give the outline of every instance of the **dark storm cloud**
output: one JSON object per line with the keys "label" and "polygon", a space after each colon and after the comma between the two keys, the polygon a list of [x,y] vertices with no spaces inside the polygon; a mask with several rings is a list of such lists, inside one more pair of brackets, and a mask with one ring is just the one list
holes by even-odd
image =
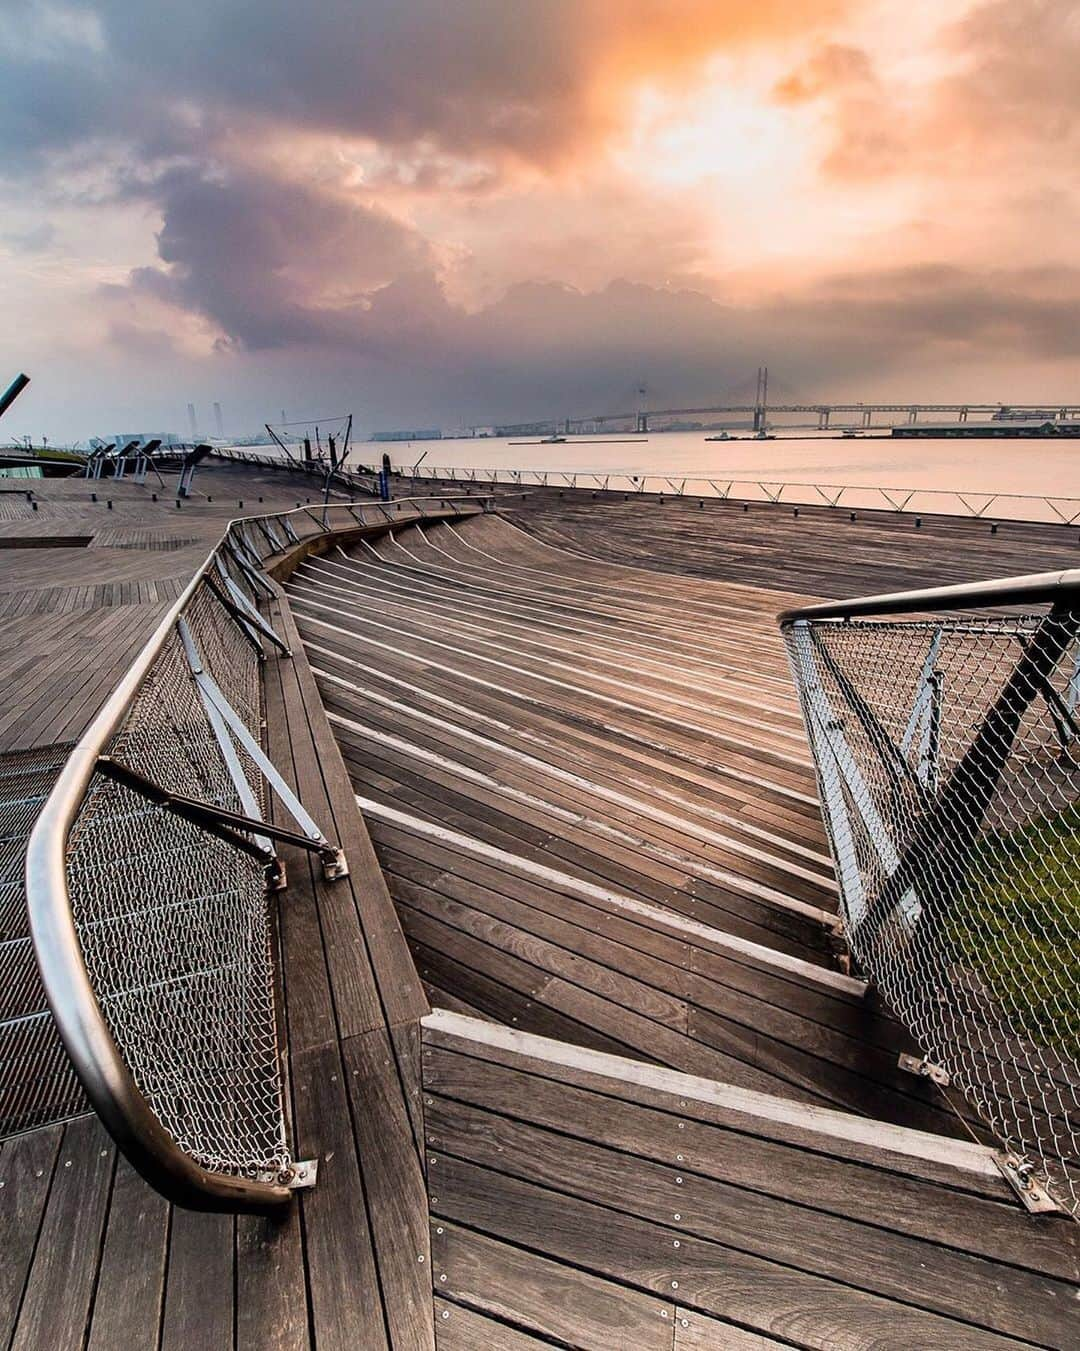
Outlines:
{"label": "dark storm cloud", "polygon": [[307,343],[352,343],[351,326],[363,318],[369,291],[431,262],[430,248],[421,236],[383,212],[316,188],[245,168],[211,176],[199,168],[180,167],[128,188],[131,195],[147,197],[161,209],[163,220],[157,247],[163,266],[137,269],[132,275],[132,286],[178,307],[203,314],[219,326],[225,338],[255,349]]}
{"label": "dark storm cloud", "polygon": [[[192,0],[183,5],[134,4],[131,0],[95,0],[68,10],[32,0],[14,0],[6,58],[0,53],[0,108],[25,152],[62,148],[86,139],[125,135],[139,146],[174,132],[181,142],[193,114],[228,123],[229,118],[358,137],[397,147],[425,143],[457,154],[496,153],[545,164],[594,141],[616,126],[626,88],[642,76],[668,81],[699,65],[717,45],[796,32],[846,9],[853,0],[763,0],[751,7],[738,0],[549,0],[526,4],[487,0],[321,0],[313,6],[282,0]],[[70,33],[42,46],[35,35],[59,14],[69,16]]]}
{"label": "dark storm cloud", "polygon": [[[817,286],[749,308],[728,305],[692,290],[672,290],[620,281],[590,293],[555,284],[525,283],[512,287],[500,301],[472,313],[450,303],[432,272],[412,272],[346,306],[299,307],[295,295],[277,312],[261,311],[260,330],[271,336],[287,331],[295,349],[309,348],[323,360],[344,362],[379,406],[405,420],[423,398],[432,416],[451,408],[473,419],[550,416],[555,412],[605,412],[633,404],[632,385],[644,375],[655,395],[670,404],[692,404],[735,383],[766,357],[795,390],[853,394],[863,382],[903,370],[974,366],[998,358],[1059,358],[1080,356],[1080,271],[1051,278],[1036,270],[982,275],[957,268],[926,267],[835,276]],[[221,306],[206,310],[219,322]]]}

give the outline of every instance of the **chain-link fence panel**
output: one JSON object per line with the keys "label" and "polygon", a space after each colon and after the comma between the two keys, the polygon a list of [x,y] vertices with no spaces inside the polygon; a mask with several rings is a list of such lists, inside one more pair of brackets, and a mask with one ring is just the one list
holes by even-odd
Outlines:
{"label": "chain-link fence panel", "polygon": [[[87,967],[109,1027],[140,1089],[177,1145],[211,1170],[249,1176],[277,1176],[289,1167],[281,1086],[280,1052],[275,1011],[272,933],[263,866],[258,859],[100,773],[95,775],[69,839],[68,874],[72,908]],[[109,750],[110,757],[171,792],[242,814],[245,810],[201,698],[179,633],[174,629],[155,660]],[[198,589],[183,613],[199,656],[253,737],[260,738],[262,711],[258,655],[249,637],[217,597],[204,586]],[[265,784],[251,757],[237,747],[238,758],[261,811],[265,808]]]}
{"label": "chain-link fence panel", "polygon": [[846,936],[854,957],[917,1039],[928,1061],[946,1072],[1022,1162],[1047,1176],[1060,1200],[1080,1211],[1080,708],[1080,614],[1062,613],[914,621],[796,621],[785,632],[814,756],[822,805],[837,869]]}

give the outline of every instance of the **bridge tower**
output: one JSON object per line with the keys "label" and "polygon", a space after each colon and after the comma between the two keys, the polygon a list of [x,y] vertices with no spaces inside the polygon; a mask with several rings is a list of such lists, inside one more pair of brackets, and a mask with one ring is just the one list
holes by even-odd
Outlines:
{"label": "bridge tower", "polygon": [[646,406],[647,389],[643,380],[638,386],[637,392],[638,398],[638,405],[635,422],[635,432],[640,433],[648,433],[649,429],[648,420],[648,414]]}
{"label": "bridge tower", "polygon": [[753,419],[753,429],[755,433],[764,433],[766,429],[767,415],[768,369],[766,365],[758,368]]}

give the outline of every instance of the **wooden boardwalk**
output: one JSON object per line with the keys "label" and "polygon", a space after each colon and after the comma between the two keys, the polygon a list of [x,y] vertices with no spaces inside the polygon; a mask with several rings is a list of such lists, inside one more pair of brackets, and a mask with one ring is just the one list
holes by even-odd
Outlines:
{"label": "wooden boardwalk", "polygon": [[1080,559],[1080,525],[1042,524],[858,509],[840,507],[779,505],[682,497],[628,496],[576,490],[530,489],[523,498],[507,497],[504,513],[522,528],[562,550],[657,571],[743,583],[758,588],[788,592],[796,578],[803,594],[837,598],[1075,567]]}
{"label": "wooden boardwalk", "polygon": [[181,591],[234,516],[293,508],[311,496],[311,481],[287,473],[259,473],[209,461],[196,471],[196,494],[177,507],[171,478],[167,489],[156,483],[75,478],[27,481],[27,491],[0,496],[0,754],[78,738],[168,608]]}
{"label": "wooden boardwalk", "polygon": [[1077,1245],[1073,1222],[1038,1226],[1012,1203],[985,1150],[826,1112],[800,1119],[784,1111],[785,1100],[740,1093],[690,1076],[668,1074],[449,1015],[433,1015],[424,1031],[424,1079],[439,1351],[560,1344],[597,1351],[626,1346],[672,1351],[752,1351],[786,1347],[897,1351],[1075,1345],[1080,1326],[1076,1305]]}
{"label": "wooden boardwalk", "polygon": [[[319,1182],[281,1219],[193,1215],[165,1204],[134,1175],[90,1116],[0,1141],[0,1348],[312,1348],[524,1351],[534,1347],[856,1351],[1076,1346],[1080,1341],[1080,1230],[1070,1221],[1022,1212],[961,1104],[895,1066],[909,1040],[872,993],[844,970],[835,936],[836,895],[807,752],[773,618],[780,606],[840,585],[842,561],[822,537],[793,594],[776,516],[770,558],[711,554],[672,508],[654,572],[627,567],[646,541],[631,512],[550,498],[530,516],[416,527],[303,562],[269,609],[296,654],[265,665],[267,750],[350,860],[349,882],[327,885],[305,855],[285,852],[291,886],[277,901],[290,1112],[296,1157],[319,1159]],[[231,468],[232,500],[193,508],[175,532],[142,500],[125,520],[86,524],[90,503],[58,497],[52,530],[92,542],[0,553],[0,634],[51,634],[5,664],[25,684],[0,746],[42,746],[78,732],[155,620],[259,481]],[[963,559],[920,531],[921,553],[858,559],[870,586],[897,586]],[[1074,539],[1061,533],[1003,570],[1033,571]],[[72,637],[85,631],[89,647],[70,676]],[[75,688],[86,707],[55,717]],[[272,475],[287,506],[296,490]]]}

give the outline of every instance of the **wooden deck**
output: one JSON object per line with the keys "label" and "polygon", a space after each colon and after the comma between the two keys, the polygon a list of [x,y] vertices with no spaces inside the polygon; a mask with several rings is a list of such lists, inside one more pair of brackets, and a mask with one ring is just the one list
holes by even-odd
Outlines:
{"label": "wooden deck", "polygon": [[[799,597],[781,566],[779,528],[756,580],[727,577],[732,557],[704,559],[687,523],[662,540],[663,575],[580,556],[631,557],[645,542],[631,516],[550,498],[521,529],[494,517],[399,531],[396,537],[305,561],[270,608],[297,655],[266,663],[267,746],[273,758],[350,859],[350,881],[326,885],[304,855],[287,855],[291,885],[279,900],[280,957],[295,1154],[319,1159],[319,1183],[281,1220],[193,1215],[168,1206],[131,1173],[92,1117],[27,1132],[0,1143],[0,1348],[433,1348],[662,1347],[663,1351],[1055,1347],[1080,1345],[1080,1231],[1072,1221],[1022,1211],[958,1101],[895,1068],[908,1040],[884,1007],[842,968],[833,933],[836,897],[806,749],[772,616]],[[110,651],[129,614],[142,640],[168,598],[138,591],[148,581],[181,587],[249,486],[175,548],[136,515],[100,545],[0,553],[0,596],[35,595],[0,624],[50,616],[61,651],[82,621],[95,641],[84,702],[91,711],[120,656]],[[864,589],[937,579],[934,539],[920,532],[921,553],[865,561]],[[976,575],[1063,565],[1073,532],[1047,538],[1020,563],[980,555]],[[81,722],[49,720],[43,699],[34,718],[12,717],[5,745],[41,745]],[[799,584],[824,595],[840,586],[842,561],[823,537]],[[73,604],[79,561],[103,550],[115,564],[79,585],[115,587],[106,603]],[[63,689],[42,642],[26,671],[27,688]]]}
{"label": "wooden deck", "polygon": [[0,754],[77,738],[234,516],[296,507],[311,496],[311,481],[288,473],[256,473],[211,461],[197,469],[196,494],[176,507],[174,475],[165,488],[155,482],[72,479],[26,480],[26,491],[0,497]]}
{"label": "wooden deck", "polygon": [[829,1112],[794,1120],[782,1111],[784,1100],[742,1094],[682,1075],[661,1073],[543,1039],[435,1014],[424,1029],[424,1078],[439,1349],[449,1351],[486,1345],[515,1348],[558,1343],[598,1351],[625,1345],[667,1351],[755,1351],[784,1346],[902,1351],[1074,1345],[1080,1326],[1076,1305],[1077,1232],[1071,1221],[1043,1226],[1035,1242],[1032,1219],[1017,1210],[982,1150],[903,1130],[886,1130]]}
{"label": "wooden deck", "polygon": [[1042,524],[861,509],[841,507],[779,505],[681,497],[629,496],[574,490],[537,489],[516,500],[508,496],[504,510],[508,518],[540,539],[567,551],[657,571],[743,583],[756,588],[789,591],[795,578],[802,593],[829,599],[1075,567],[1080,559],[1080,525]]}

